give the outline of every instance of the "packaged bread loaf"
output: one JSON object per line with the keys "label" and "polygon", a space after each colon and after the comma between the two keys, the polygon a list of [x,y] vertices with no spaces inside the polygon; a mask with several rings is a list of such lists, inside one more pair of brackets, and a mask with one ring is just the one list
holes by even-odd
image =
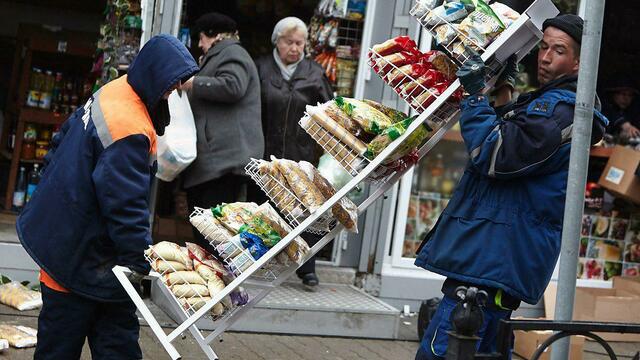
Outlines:
{"label": "packaged bread loaf", "polygon": [[435,69],[444,75],[447,80],[452,80],[456,79],[456,72],[458,68],[445,53],[436,50],[432,50],[427,52],[422,55],[421,60],[426,69],[431,67]]}
{"label": "packaged bread loaf", "polygon": [[0,303],[10,306],[20,311],[31,310],[36,309],[41,307],[43,303],[41,293],[30,289],[18,282],[15,281],[0,285]]}
{"label": "packaged bread loaf", "polygon": [[334,101],[329,101],[322,106],[325,113],[338,124],[350,133],[357,137],[363,132],[362,128],[352,119],[338,107]]}
{"label": "packaged bread loaf", "polygon": [[172,261],[167,261],[159,259],[151,261],[151,268],[155,271],[162,274],[166,272],[183,271],[188,269],[184,264],[178,262]]}
{"label": "packaged bread loaf", "polygon": [[[269,203],[263,203],[256,212],[256,216],[258,216],[266,222],[270,224],[284,239],[291,231],[290,227],[278,214]],[[300,261],[308,254],[310,250],[305,240],[298,236],[284,249],[289,259],[300,264]]]}
{"label": "packaged bread loaf", "polygon": [[320,145],[335,159],[342,164],[350,166],[354,168],[360,163],[359,155],[346,145],[341,142],[329,133],[309,115],[304,115],[300,122],[301,127]]}
{"label": "packaged bread loaf", "polygon": [[321,107],[307,105],[306,110],[309,115],[328,132],[330,133],[342,143],[346,144],[349,148],[358,154],[362,154],[366,149],[366,145],[355,136],[332,119]]}
{"label": "packaged bread loaf", "polygon": [[194,271],[178,271],[166,274],[163,276],[165,283],[169,286],[177,284],[196,284],[205,285],[206,281],[200,276],[198,272]]}
{"label": "packaged bread loaf", "polygon": [[[357,224],[357,206],[349,199],[343,196],[337,203],[332,206],[332,214],[349,232],[358,233]],[[310,179],[312,179],[314,186],[319,189],[323,196],[328,199],[335,195],[336,191],[334,187],[330,184],[328,180],[322,176],[318,170],[310,163],[305,161],[301,161],[300,166],[305,172]]]}
{"label": "packaged bread loaf", "polygon": [[286,214],[290,214],[296,218],[304,216],[304,213],[302,205],[289,188],[286,180],[283,175],[279,172],[274,163],[266,161],[261,161],[258,167],[258,171],[262,177],[261,180],[267,194],[279,209]]}
{"label": "packaged bread loaf", "polygon": [[193,261],[189,258],[187,253],[183,251],[179,245],[167,241],[163,241],[159,243],[152,246],[144,252],[152,259],[160,259],[168,261],[172,261],[180,263],[184,265],[188,271],[193,269]]}
{"label": "packaged bread loaf", "polygon": [[177,284],[170,287],[173,294],[178,298],[183,297],[187,298],[190,297],[205,296],[209,296],[209,291],[207,285],[197,284]]}
{"label": "packaged bread loaf", "polygon": [[[216,276],[209,281],[207,285],[208,287],[210,296],[213,297],[220,292],[224,290],[225,285],[222,279]],[[225,308],[232,309],[233,305],[230,296],[226,295],[221,301]]]}
{"label": "packaged bread loaf", "polygon": [[[180,298],[179,300],[184,309],[187,310],[196,311],[203,307],[211,298],[210,296],[195,296],[197,297],[184,298]],[[220,303],[218,303],[212,308],[211,313],[214,318],[216,318],[224,314],[224,306]]]}
{"label": "packaged bread loaf", "polygon": [[274,159],[273,161],[280,172],[284,176],[287,181],[288,185],[293,191],[297,198],[300,199],[307,209],[312,213],[323,204],[325,200],[321,193],[318,190],[299,167],[298,164],[290,160],[284,159]]}
{"label": "packaged bread loaf", "polygon": [[4,324],[0,324],[0,339],[6,339],[11,346],[17,348],[24,348],[36,346],[37,342],[37,331],[32,328],[24,326],[19,326]]}
{"label": "packaged bread loaf", "polygon": [[227,240],[234,235],[231,231],[224,226],[219,220],[215,218],[210,210],[203,209],[201,214],[197,214],[190,217],[190,222],[203,236],[203,237],[213,245],[218,244]]}

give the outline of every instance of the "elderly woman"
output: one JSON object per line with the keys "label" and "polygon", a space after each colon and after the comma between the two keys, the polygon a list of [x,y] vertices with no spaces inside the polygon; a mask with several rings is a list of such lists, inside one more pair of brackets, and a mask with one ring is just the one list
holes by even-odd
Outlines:
{"label": "elderly woman", "polygon": [[[295,17],[288,17],[281,20],[276,24],[271,39],[275,47],[272,54],[262,58],[256,62],[261,84],[262,106],[262,122],[265,139],[265,159],[272,155],[278,158],[286,158],[296,161],[305,160],[317,165],[322,153],[321,149],[307,133],[299,126],[298,122],[304,113],[306,105],[329,101],[332,97],[332,90],[321,66],[312,60],[305,58],[304,51],[308,34],[307,27],[303,21]],[[319,283],[315,272],[315,259],[312,258],[298,270],[298,275],[306,286],[315,286]],[[313,243],[318,240],[309,236],[306,241]]]}
{"label": "elderly woman", "polygon": [[[245,174],[244,168],[251,158],[262,158],[264,148],[261,121],[260,82],[255,65],[249,54],[240,44],[236,22],[225,15],[217,13],[208,13],[197,19],[196,26],[200,39],[198,45],[203,52],[200,64],[200,72],[184,84],[182,88],[189,91],[189,98],[194,116],[197,133],[197,158],[185,171],[184,180],[189,208],[197,207],[208,208],[224,202],[229,203],[241,200],[250,179]],[[196,243],[210,249],[209,245],[195,229]]]}

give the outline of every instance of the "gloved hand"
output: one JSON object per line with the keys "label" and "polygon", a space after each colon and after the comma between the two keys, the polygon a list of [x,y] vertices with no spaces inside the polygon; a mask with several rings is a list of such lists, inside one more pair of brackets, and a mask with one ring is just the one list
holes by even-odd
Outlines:
{"label": "gloved hand", "polygon": [[456,73],[456,74],[460,81],[466,92],[472,95],[480,93],[485,88],[485,82],[486,66],[480,55],[475,54],[470,57],[460,68]]}
{"label": "gloved hand", "polygon": [[145,277],[145,275],[141,273],[131,270],[131,272],[127,275],[127,279],[128,279],[139,294],[142,294],[142,281]]}
{"label": "gloved hand", "polygon": [[515,54],[508,58],[504,65],[504,69],[500,75],[496,83],[496,89],[497,89],[503,86],[510,86],[512,90],[515,89],[516,79],[518,72],[518,68],[517,57]]}

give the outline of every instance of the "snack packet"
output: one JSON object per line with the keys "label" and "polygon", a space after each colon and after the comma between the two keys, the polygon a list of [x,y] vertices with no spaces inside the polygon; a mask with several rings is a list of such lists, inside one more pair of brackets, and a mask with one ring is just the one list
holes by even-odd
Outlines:
{"label": "snack packet", "polygon": [[380,44],[373,45],[372,49],[380,56],[384,56],[398,52],[403,51],[408,51],[413,52],[417,50],[417,46],[415,42],[407,36],[400,36],[388,40]]}
{"label": "snack packet", "polygon": [[374,134],[377,134],[381,132],[387,127],[391,125],[391,120],[384,114],[364,102],[350,98],[337,97],[334,100],[337,106],[341,108],[344,112],[358,123],[364,131]]}
{"label": "snack packet", "polygon": [[437,43],[446,46],[454,40],[458,34],[456,30],[457,24],[443,24],[436,27],[434,36]]}
{"label": "snack packet", "polygon": [[508,27],[515,21],[519,18],[520,14],[512,9],[508,6],[499,2],[495,2],[489,5],[494,12],[500,19],[506,28]]}
{"label": "snack packet", "polygon": [[244,248],[243,247],[239,234],[226,241],[228,242],[221,243],[216,246],[216,250],[221,257],[226,260],[227,259],[232,258],[240,254]]}
{"label": "snack packet", "polygon": [[441,5],[443,1],[444,0],[416,0],[413,10],[413,15],[418,18],[420,18],[427,14],[429,11]]}
{"label": "snack packet", "polygon": [[362,128],[352,119],[344,112],[340,109],[334,101],[329,101],[321,106],[325,113],[338,124],[343,128],[353,135],[357,137],[363,132]]}
{"label": "snack packet", "polygon": [[13,281],[2,285],[0,285],[0,303],[10,306],[20,311],[33,310],[42,307],[42,296],[40,292],[29,289],[18,282]]}
{"label": "snack packet", "polygon": [[224,203],[213,208],[212,209],[213,214],[226,228],[235,233],[238,233],[240,228],[250,219],[253,213],[258,206],[254,203],[250,202],[237,202],[228,204]]}
{"label": "snack packet", "polygon": [[[456,72],[458,68],[445,53],[435,50],[424,53],[421,59],[421,63],[426,67],[435,69],[444,75],[448,80],[452,80],[456,79]],[[426,73],[427,69],[423,74]]]}
{"label": "snack packet", "polygon": [[239,234],[243,247],[249,251],[254,260],[257,260],[267,253],[268,249],[262,241],[261,238],[256,235],[252,234],[248,232],[242,232]]}
{"label": "snack packet", "polygon": [[433,9],[422,19],[423,23],[429,26],[434,26],[442,24],[447,22],[452,23],[463,18],[468,15],[467,7],[462,2],[454,1],[450,1],[452,2],[447,2]]}
{"label": "snack packet", "polygon": [[[404,99],[409,100],[414,98],[428,89],[439,83],[446,81],[446,76],[440,72],[434,69],[429,69],[415,81],[407,84],[401,88],[400,94]],[[397,120],[402,121],[403,119]]]}
{"label": "snack packet", "polygon": [[382,113],[389,117],[389,118],[393,123],[404,120],[408,115],[391,107],[386,106],[374,101],[366,99],[363,99],[362,101],[376,109]]}
{"label": "snack packet", "polygon": [[477,0],[476,9],[467,16],[461,23],[458,28],[467,37],[462,37],[463,44],[470,46],[485,47],[501,32],[506,28],[498,16],[494,12],[491,7],[486,4],[483,0]]}

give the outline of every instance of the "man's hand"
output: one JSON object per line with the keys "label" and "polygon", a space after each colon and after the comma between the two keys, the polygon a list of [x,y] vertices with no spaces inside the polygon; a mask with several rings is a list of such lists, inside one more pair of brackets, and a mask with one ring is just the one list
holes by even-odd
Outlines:
{"label": "man's hand", "polygon": [[518,68],[517,57],[515,54],[508,58],[504,66],[504,69],[497,80],[495,88],[498,89],[505,86],[509,86],[513,90],[515,89],[516,79],[518,72]]}
{"label": "man's hand", "polygon": [[190,91],[193,87],[193,77],[190,78],[190,79],[183,83],[180,89],[184,91]]}
{"label": "man's hand", "polygon": [[629,122],[626,122],[621,125],[623,138],[624,137],[632,138],[636,137],[640,137],[640,129],[634,126]]}
{"label": "man's hand", "polygon": [[137,272],[133,270],[131,270],[131,271],[127,276],[127,278],[131,283],[138,293],[142,295],[142,280],[144,279],[145,275]]}
{"label": "man's hand", "polygon": [[460,81],[466,92],[472,95],[480,93],[485,88],[485,81],[486,67],[480,55],[475,54],[468,59],[456,73]]}

